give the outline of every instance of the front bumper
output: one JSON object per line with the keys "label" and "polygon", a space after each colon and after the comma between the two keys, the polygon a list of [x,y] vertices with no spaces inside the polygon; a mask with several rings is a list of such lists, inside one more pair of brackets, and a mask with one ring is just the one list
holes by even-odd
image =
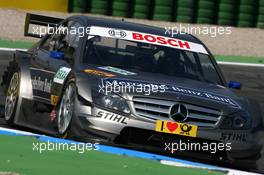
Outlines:
{"label": "front bumper", "polygon": [[112,111],[95,107],[80,106],[76,111],[76,116],[73,121],[74,128],[76,131],[74,135],[82,140],[99,140],[103,142],[133,144],[140,144],[145,147],[154,147],[159,148],[163,153],[165,150],[166,144],[171,143],[171,144],[179,143],[179,140],[186,143],[195,143],[211,145],[214,144],[218,145],[220,144],[225,146],[229,145],[232,149],[223,149],[214,151],[206,150],[196,150],[174,151],[180,153],[184,153],[188,152],[195,153],[209,154],[213,157],[222,157],[229,160],[247,159],[257,159],[261,148],[257,143],[252,133],[247,130],[226,130],[214,128],[207,128],[199,127],[197,133],[197,137],[193,138],[171,134],[159,133],[155,131],[156,125],[156,121],[141,118],[131,115],[126,115],[115,112],[117,111]]}

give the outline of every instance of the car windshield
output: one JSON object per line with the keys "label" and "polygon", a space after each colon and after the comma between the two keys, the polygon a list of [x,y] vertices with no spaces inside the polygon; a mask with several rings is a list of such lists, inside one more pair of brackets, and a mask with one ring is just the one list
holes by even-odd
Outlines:
{"label": "car windshield", "polygon": [[127,70],[141,71],[151,73],[190,79],[199,81],[203,81],[216,84],[222,84],[217,72],[213,64],[210,59],[209,55],[192,52],[168,47],[145,43],[120,39],[96,36],[89,36],[86,45],[84,57],[83,64],[87,65],[106,66],[110,66]]}

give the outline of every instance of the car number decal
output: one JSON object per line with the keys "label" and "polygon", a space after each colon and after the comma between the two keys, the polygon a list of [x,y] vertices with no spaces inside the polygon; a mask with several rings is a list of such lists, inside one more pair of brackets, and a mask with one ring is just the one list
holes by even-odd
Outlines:
{"label": "car number decal", "polygon": [[66,67],[61,67],[57,72],[54,77],[53,81],[56,83],[63,84],[69,73],[70,73],[71,69]]}

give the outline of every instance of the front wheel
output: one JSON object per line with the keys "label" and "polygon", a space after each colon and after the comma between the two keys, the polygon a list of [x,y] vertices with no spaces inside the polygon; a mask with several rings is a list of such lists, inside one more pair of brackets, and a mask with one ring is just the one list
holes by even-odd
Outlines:
{"label": "front wheel", "polygon": [[67,136],[72,118],[74,114],[74,110],[75,92],[75,84],[72,82],[68,83],[67,82],[66,88],[65,88],[59,105],[58,112],[58,118],[57,122],[58,132],[61,138],[62,137],[67,137]]}
{"label": "front wheel", "polygon": [[13,123],[15,115],[16,109],[19,93],[19,74],[20,73],[16,72],[12,75],[12,77],[9,84],[7,91],[5,103],[5,120],[8,125],[13,125]]}

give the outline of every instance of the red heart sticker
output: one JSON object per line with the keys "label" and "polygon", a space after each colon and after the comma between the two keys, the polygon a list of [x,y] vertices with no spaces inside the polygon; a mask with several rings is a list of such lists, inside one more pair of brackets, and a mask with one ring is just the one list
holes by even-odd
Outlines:
{"label": "red heart sticker", "polygon": [[166,125],[169,131],[171,132],[175,131],[178,127],[178,124],[173,122],[167,122],[167,125]]}

